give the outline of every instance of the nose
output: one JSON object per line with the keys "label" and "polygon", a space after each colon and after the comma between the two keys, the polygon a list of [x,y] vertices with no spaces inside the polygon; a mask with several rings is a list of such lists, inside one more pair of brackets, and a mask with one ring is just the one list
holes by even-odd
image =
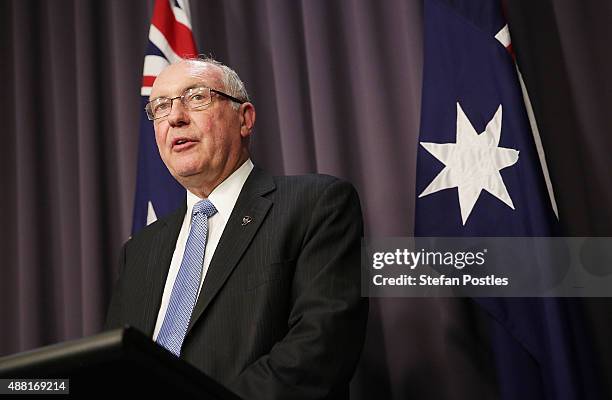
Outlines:
{"label": "nose", "polygon": [[[177,127],[185,125],[189,123],[189,115],[186,109],[181,100],[181,97],[171,98],[172,105],[171,103],[171,109],[170,113],[167,118],[169,124],[173,127]],[[175,100],[179,100],[175,103]]]}

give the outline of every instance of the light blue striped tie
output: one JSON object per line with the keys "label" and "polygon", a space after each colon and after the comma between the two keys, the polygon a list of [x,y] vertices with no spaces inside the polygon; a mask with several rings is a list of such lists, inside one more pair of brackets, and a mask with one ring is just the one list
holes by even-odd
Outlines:
{"label": "light blue striped tie", "polygon": [[172,290],[168,306],[163,323],[157,338],[156,342],[177,356],[180,356],[181,349],[195,304],[202,274],[203,262],[207,238],[208,218],[218,212],[210,200],[206,199],[195,204],[193,208],[191,226],[182,262]]}

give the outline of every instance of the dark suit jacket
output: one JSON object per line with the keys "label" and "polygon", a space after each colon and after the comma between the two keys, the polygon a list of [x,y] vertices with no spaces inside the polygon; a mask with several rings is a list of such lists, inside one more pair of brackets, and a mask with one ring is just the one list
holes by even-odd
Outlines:
{"label": "dark suit jacket", "polygon": [[[272,177],[256,167],[247,179],[217,247],[195,307],[183,346],[181,357],[246,399],[291,399],[348,398],[348,387],[362,348],[367,317],[367,299],[360,296],[360,241],[362,234],[362,217],[357,193],[350,184],[333,177],[320,175]],[[123,246],[118,280],[113,294],[106,325],[109,329],[129,324],[152,336],[173,251],[186,210],[184,206],[173,214],[150,225]],[[250,216],[253,221],[243,226],[243,216]]]}

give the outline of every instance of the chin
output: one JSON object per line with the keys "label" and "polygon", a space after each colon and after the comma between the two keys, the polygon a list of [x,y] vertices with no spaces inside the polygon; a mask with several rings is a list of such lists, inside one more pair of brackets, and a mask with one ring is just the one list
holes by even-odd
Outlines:
{"label": "chin", "polygon": [[193,175],[198,173],[198,171],[196,167],[183,165],[178,166],[174,165],[170,170],[171,174],[176,177],[181,177],[185,178]]}
{"label": "chin", "polygon": [[196,169],[176,169],[174,175],[183,178],[188,178],[192,176],[197,175],[201,172],[200,171]]}
{"label": "chin", "polygon": [[172,170],[174,171],[173,175],[183,177],[188,177],[197,174],[201,173],[202,169],[203,169],[201,163],[194,160],[189,161],[187,160],[183,160],[188,162],[182,162],[174,163]]}

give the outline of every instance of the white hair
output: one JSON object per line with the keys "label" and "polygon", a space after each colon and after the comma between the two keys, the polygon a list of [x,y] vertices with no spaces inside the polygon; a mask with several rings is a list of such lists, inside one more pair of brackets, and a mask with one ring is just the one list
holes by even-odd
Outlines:
{"label": "white hair", "polygon": [[[198,56],[200,57],[186,58],[184,61],[197,64],[204,64],[213,65],[221,69],[222,73],[222,82],[224,87],[223,90],[228,94],[244,102],[250,102],[250,99],[244,84],[236,72],[231,68],[209,56]],[[240,104],[233,102],[232,107],[237,110]]]}

